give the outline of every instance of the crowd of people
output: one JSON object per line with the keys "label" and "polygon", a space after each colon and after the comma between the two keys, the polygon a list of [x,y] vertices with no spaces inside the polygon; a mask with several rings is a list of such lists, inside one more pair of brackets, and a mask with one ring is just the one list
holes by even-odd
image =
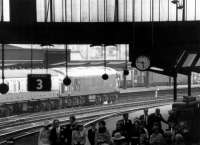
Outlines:
{"label": "crowd of people", "polygon": [[[86,137],[91,145],[187,145],[187,137],[188,131],[184,124],[184,123],[178,125],[175,113],[172,111],[169,112],[168,120],[165,120],[161,114],[160,109],[156,108],[154,113],[148,115],[148,109],[144,109],[144,114],[136,118],[132,122],[129,118],[128,113],[123,114],[123,118],[117,121],[115,130],[112,131],[112,134],[109,132],[106,126],[106,122],[104,120],[100,120],[97,124],[92,124],[90,128],[86,130],[83,125],[77,122],[75,116],[70,116],[70,123],[66,125],[62,126],[60,125],[59,120],[54,120],[52,124],[46,123],[40,131],[39,136],[38,145],[86,145]],[[161,121],[168,125],[168,129],[163,130]]]}

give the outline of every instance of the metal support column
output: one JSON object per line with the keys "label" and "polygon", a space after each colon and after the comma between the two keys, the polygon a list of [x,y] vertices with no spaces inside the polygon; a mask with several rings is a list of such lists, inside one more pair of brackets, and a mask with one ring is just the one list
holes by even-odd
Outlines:
{"label": "metal support column", "polygon": [[174,94],[174,103],[177,99],[177,75],[176,73],[173,77],[173,78],[174,92],[173,91]]}
{"label": "metal support column", "polygon": [[125,76],[123,72],[123,88],[126,89],[127,89],[127,83],[126,74]]}
{"label": "metal support column", "polygon": [[134,87],[134,70],[129,71],[131,72],[131,87]]}
{"label": "metal support column", "polygon": [[149,87],[149,71],[146,71],[145,86],[148,87]]}
{"label": "metal support column", "polygon": [[188,96],[191,96],[191,71],[188,75]]}

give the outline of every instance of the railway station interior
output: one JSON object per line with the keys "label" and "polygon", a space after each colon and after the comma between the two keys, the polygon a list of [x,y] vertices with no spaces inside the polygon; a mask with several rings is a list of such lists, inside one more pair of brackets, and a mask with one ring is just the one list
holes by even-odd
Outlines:
{"label": "railway station interior", "polygon": [[0,145],[200,145],[200,0],[0,0],[0,133]]}

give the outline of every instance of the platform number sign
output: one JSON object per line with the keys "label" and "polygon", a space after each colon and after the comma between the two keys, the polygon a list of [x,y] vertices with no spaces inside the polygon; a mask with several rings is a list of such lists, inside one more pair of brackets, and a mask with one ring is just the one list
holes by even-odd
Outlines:
{"label": "platform number sign", "polygon": [[51,75],[49,74],[28,74],[28,87],[27,85],[28,91],[51,91]]}

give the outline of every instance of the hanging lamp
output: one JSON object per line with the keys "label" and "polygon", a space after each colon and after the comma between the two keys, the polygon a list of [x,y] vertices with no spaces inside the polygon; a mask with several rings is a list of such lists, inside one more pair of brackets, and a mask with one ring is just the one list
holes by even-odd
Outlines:
{"label": "hanging lamp", "polygon": [[175,4],[179,3],[179,0],[173,0],[171,1],[174,5]]}
{"label": "hanging lamp", "polygon": [[65,47],[65,54],[66,68],[66,76],[63,81],[63,83],[65,86],[69,86],[71,84],[71,80],[68,75],[68,61],[67,54],[68,56],[67,44]]}
{"label": "hanging lamp", "polygon": [[106,72],[106,47],[107,46],[103,45],[104,55],[104,74],[102,76],[103,81],[104,80],[108,80],[109,78],[108,74]]}
{"label": "hanging lamp", "polygon": [[125,69],[123,70],[123,74],[126,76],[130,75],[129,74],[128,66],[127,53],[127,45],[125,45]]}
{"label": "hanging lamp", "polygon": [[[5,85],[4,79],[5,81],[4,68],[4,44],[2,44],[2,83],[0,85],[0,92],[1,94],[5,94],[9,91],[9,87],[6,83]],[[3,11],[4,13],[3,4],[3,0],[2,1],[1,6],[2,4],[1,15],[1,22],[3,22],[3,18],[4,14]]]}
{"label": "hanging lamp", "polygon": [[5,81],[4,68],[4,44],[2,44],[2,83],[0,85],[0,92],[1,94],[5,94],[9,91],[9,87],[6,83],[5,85],[4,79]]}

